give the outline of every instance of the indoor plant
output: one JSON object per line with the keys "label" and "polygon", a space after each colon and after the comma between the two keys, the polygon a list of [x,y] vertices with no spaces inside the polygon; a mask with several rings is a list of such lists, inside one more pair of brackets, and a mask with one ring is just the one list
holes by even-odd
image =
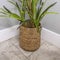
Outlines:
{"label": "indoor plant", "polygon": [[[20,47],[24,49],[24,50],[33,51],[39,48],[40,47],[41,35],[40,37],[41,33],[41,23],[40,22],[45,15],[48,14],[57,14],[54,12],[48,12],[49,9],[56,4],[56,2],[47,7],[43,12],[43,9],[46,2],[45,0],[44,2],[41,0],[17,0],[19,1],[21,5],[20,6],[17,2],[13,1],[9,1],[11,4],[15,6],[19,13],[19,15],[15,13],[14,13],[8,9],[4,6],[2,6],[4,7],[0,9],[0,13],[2,13],[0,16],[3,17],[15,18],[16,20],[20,21],[21,26],[19,27],[20,29],[20,37],[19,35],[20,39],[19,41],[20,43]],[[26,20],[26,19],[25,15],[28,14],[29,18],[29,19]],[[38,7],[37,4],[38,6],[38,1],[39,2],[40,2]]]}

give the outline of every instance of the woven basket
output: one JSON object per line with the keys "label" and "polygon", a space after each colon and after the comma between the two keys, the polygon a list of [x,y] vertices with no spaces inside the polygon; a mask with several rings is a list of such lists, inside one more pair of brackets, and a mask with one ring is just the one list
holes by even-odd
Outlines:
{"label": "woven basket", "polygon": [[30,28],[22,26],[20,26],[20,33],[19,37],[20,37],[19,41],[20,45],[21,48],[27,51],[33,51],[37,50],[40,46],[41,39],[41,35],[39,32],[38,33],[36,28]]}

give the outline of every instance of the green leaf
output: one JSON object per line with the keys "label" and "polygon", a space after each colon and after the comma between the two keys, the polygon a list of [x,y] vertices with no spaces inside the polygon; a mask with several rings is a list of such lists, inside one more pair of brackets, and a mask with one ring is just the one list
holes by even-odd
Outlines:
{"label": "green leaf", "polygon": [[8,2],[15,6],[16,6],[15,2],[13,1],[8,0]]}
{"label": "green leaf", "polygon": [[45,12],[41,17],[40,22],[44,16],[48,14],[59,14],[56,12]]}
{"label": "green leaf", "polygon": [[32,5],[33,17],[34,21],[36,17],[36,4],[35,0],[32,0]]}
{"label": "green leaf", "polygon": [[3,6],[5,10],[9,13],[11,13],[11,11],[4,6]]}
{"label": "green leaf", "polygon": [[28,14],[31,19],[32,19],[32,16],[30,11],[27,7],[26,9]]}
{"label": "green leaf", "polygon": [[47,1],[48,0],[45,0],[45,2],[40,1],[40,4],[41,6],[42,7],[38,8],[36,16],[36,19],[40,16],[45,5]]}
{"label": "green leaf", "polygon": [[38,18],[38,22],[39,21],[44,17],[48,10],[56,4],[56,2],[52,4],[46,8]]}
{"label": "green leaf", "polygon": [[16,19],[20,21],[24,21],[20,19],[22,18],[21,17],[14,13],[12,13],[8,15],[10,16],[8,17]]}
{"label": "green leaf", "polygon": [[42,0],[40,0],[40,6],[42,4]]}
{"label": "green leaf", "polygon": [[9,17],[5,15],[4,15],[0,15],[0,17]]}
{"label": "green leaf", "polygon": [[[20,15],[22,14],[22,12],[17,2],[9,1],[7,2],[9,2],[15,6],[17,8]],[[19,0],[19,1],[20,1],[21,0]]]}
{"label": "green leaf", "polygon": [[1,8],[0,7],[0,12],[4,12],[7,13],[7,11],[5,9]]}
{"label": "green leaf", "polygon": [[0,13],[5,14],[7,13],[4,12],[0,12]]}
{"label": "green leaf", "polygon": [[19,6],[17,2],[16,1],[16,6],[21,16],[21,14],[22,14]]}
{"label": "green leaf", "polygon": [[22,0],[17,0],[20,1],[22,4]]}
{"label": "green leaf", "polygon": [[43,8],[44,4],[43,2],[40,8],[39,6],[36,14],[36,19],[40,16],[42,8]]}
{"label": "green leaf", "polygon": [[45,14],[58,14],[60,13],[54,12],[48,12]]}

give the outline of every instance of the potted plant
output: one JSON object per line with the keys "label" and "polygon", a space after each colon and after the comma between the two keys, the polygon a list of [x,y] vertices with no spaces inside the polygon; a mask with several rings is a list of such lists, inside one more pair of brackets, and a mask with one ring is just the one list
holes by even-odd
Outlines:
{"label": "potted plant", "polygon": [[[20,32],[18,33],[20,33],[19,37],[20,37],[19,41],[20,45],[20,47],[24,49],[25,50],[29,51],[33,51],[37,50],[40,46],[41,38],[41,29],[42,29],[40,21],[41,21],[43,17],[47,14],[56,14],[56,12],[49,12],[47,11],[57,3],[55,2],[47,7],[43,12],[43,9],[46,2],[46,0],[44,2],[41,0],[17,0],[19,1],[21,5],[20,6],[17,2],[13,1],[9,1],[11,4],[15,6],[19,13],[19,15],[15,13],[14,13],[4,6],[2,6],[4,7],[0,9],[1,10],[0,13],[2,13],[0,16],[2,17],[6,17],[13,18],[21,22],[19,23],[21,24],[19,28]],[[27,13],[29,17],[29,19],[25,19],[27,18],[25,17]],[[38,2],[40,2],[39,5],[38,7]]]}

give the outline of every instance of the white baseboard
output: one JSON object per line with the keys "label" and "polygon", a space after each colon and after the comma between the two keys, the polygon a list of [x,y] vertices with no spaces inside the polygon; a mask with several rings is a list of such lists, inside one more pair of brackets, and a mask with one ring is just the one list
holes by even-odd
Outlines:
{"label": "white baseboard", "polygon": [[15,26],[8,28],[1,30],[0,31],[0,42],[2,42],[11,38],[18,34],[18,30],[17,29],[18,25],[15,25]]}
{"label": "white baseboard", "polygon": [[[60,35],[47,29],[43,28],[42,29],[42,36],[41,34],[42,40],[45,40],[51,43],[52,44],[53,44],[60,48]],[[0,30],[0,42],[2,42],[11,38],[15,36],[16,35],[18,35],[18,32],[17,27],[20,25],[17,25],[3,30]]]}
{"label": "white baseboard", "polygon": [[42,36],[41,34],[42,40],[45,40],[58,47],[59,49],[60,47],[60,35],[47,29],[43,28],[42,29]]}

